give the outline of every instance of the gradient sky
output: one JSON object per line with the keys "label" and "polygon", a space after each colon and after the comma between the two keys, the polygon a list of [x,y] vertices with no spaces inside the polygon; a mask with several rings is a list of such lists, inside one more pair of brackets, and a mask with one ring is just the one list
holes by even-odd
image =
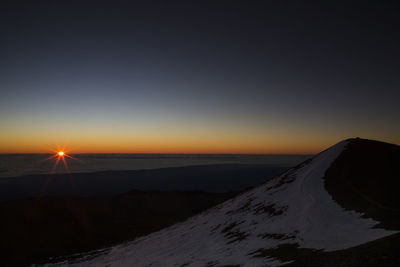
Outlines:
{"label": "gradient sky", "polygon": [[399,9],[390,3],[370,2],[334,1],[330,4],[317,2],[305,4],[298,1],[184,1],[180,3],[169,1],[12,1],[10,5],[2,1],[0,5],[0,153],[21,153],[44,152],[59,145],[65,145],[74,152],[189,153],[315,153],[343,139],[357,136],[400,144],[400,60]]}

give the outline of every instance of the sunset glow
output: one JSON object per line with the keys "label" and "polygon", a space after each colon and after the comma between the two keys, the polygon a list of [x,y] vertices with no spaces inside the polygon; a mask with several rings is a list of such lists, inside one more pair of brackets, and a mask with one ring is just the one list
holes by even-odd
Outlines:
{"label": "sunset glow", "polygon": [[[331,15],[323,16],[297,1],[290,4],[285,1],[251,1],[239,9],[233,4],[209,6],[211,13],[206,12],[208,4],[196,4],[186,0],[188,6],[180,5],[168,8],[167,0],[156,13],[152,2],[136,6],[135,1],[124,1],[124,8],[102,10],[102,5],[89,6],[87,10],[70,6],[56,12],[40,9],[25,17],[23,12],[4,12],[5,25],[9,27],[2,43],[0,91],[0,154],[48,153],[48,148],[65,142],[74,149],[74,153],[263,154],[303,154],[316,153],[346,138],[358,137],[400,144],[399,105],[398,46],[396,42],[398,27],[394,27],[387,15],[371,24],[370,15],[357,19],[350,9],[339,8],[341,24],[333,23]],[[290,8],[275,7],[265,8],[264,4],[269,5],[294,5]],[[277,16],[275,10],[280,10],[285,15]],[[325,23],[313,23],[322,17]],[[29,6],[21,5],[16,8],[27,8],[30,14]],[[354,21],[354,34],[349,34]],[[89,21],[86,11],[93,16]]]}

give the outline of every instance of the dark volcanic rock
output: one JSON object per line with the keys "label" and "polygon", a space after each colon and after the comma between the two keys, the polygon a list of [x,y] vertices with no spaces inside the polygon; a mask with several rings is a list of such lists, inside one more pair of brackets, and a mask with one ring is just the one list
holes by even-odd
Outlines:
{"label": "dark volcanic rock", "polygon": [[159,230],[172,224],[183,220],[208,208],[218,204],[236,195],[236,193],[183,192],[173,191],[164,192],[156,191],[131,191],[122,195],[110,197],[48,197],[0,202],[0,257],[2,266],[25,266],[45,260],[49,257],[59,256],[96,249],[129,240]]}
{"label": "dark volcanic rock", "polygon": [[354,210],[365,214],[365,217],[370,217],[382,223],[377,226],[389,229],[400,230],[400,146],[376,141],[354,138],[356,139],[350,139],[346,149],[343,151],[326,172],[325,181],[325,188],[332,196],[335,201],[347,210]]}

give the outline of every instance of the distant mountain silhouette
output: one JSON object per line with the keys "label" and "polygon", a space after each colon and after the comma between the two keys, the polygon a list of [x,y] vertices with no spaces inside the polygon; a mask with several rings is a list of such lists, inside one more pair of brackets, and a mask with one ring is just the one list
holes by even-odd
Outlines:
{"label": "distant mountain silhouette", "polygon": [[290,167],[258,164],[217,164],[215,165],[208,165],[164,168],[159,169],[112,171],[107,171],[88,173],[56,174],[43,174],[6,178],[1,178],[0,195],[0,200],[11,200],[28,198],[40,196],[44,197],[53,196],[70,196],[83,197],[106,196],[115,196],[131,190],[154,191],[152,190],[169,191],[193,191],[220,192],[242,191],[243,189],[257,185],[270,179],[288,169]]}

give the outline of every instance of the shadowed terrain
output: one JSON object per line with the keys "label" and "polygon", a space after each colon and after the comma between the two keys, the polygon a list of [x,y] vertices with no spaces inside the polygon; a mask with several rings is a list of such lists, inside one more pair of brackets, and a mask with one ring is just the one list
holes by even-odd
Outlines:
{"label": "shadowed terrain", "polygon": [[302,255],[297,254],[296,261],[284,266],[297,267],[307,266],[312,267],[327,266],[332,267],[341,266],[345,267],[364,266],[362,267],[368,266],[372,267],[379,266],[400,266],[400,258],[398,254],[400,249],[400,234],[395,234],[390,236],[366,243],[349,249],[330,252],[317,252],[313,251]]}
{"label": "shadowed terrain", "polygon": [[43,261],[48,257],[55,257],[102,248],[154,232],[185,219],[234,196],[238,192],[250,186],[264,182],[288,168],[266,165],[227,164],[221,165],[191,166],[148,170],[118,171],[46,175],[33,175],[11,178],[1,178],[0,183],[0,257],[7,266],[20,266]]}
{"label": "shadowed terrain", "polygon": [[117,171],[107,171],[88,173],[56,174],[50,175],[46,174],[25,176],[0,179],[0,200],[6,200],[26,198],[41,196],[109,196],[121,194],[131,190],[135,190],[150,191],[154,190],[167,191],[190,191],[223,192],[240,191],[248,187],[258,185],[290,168],[281,166],[272,165],[250,164],[221,164],[219,165],[210,165],[179,167],[143,170]]}
{"label": "shadowed terrain", "polygon": [[163,192],[155,191],[150,192],[133,191],[118,196],[108,197],[50,197],[0,202],[0,257],[3,266],[23,266],[44,261],[49,257],[61,256],[100,248],[135,238],[156,231],[187,218],[234,196],[235,193],[180,192],[176,191]]}
{"label": "shadowed terrain", "polygon": [[341,154],[327,171],[325,177],[325,188],[339,205],[348,210],[354,210],[365,214],[364,217],[370,217],[380,222],[379,227],[396,230],[400,230],[400,196],[399,192],[400,186],[400,146],[376,141],[356,138],[350,139],[346,149]]}
{"label": "shadowed terrain", "polygon": [[[325,179],[325,187],[335,201],[347,210],[352,210],[363,213],[365,218],[372,218],[380,222],[376,227],[382,227],[387,229],[400,230],[400,196],[398,192],[400,187],[400,147],[396,145],[372,140],[355,138],[349,140],[347,147],[337,158],[326,172]],[[400,233],[382,238],[348,249],[329,252],[301,249],[296,248],[289,259],[296,260],[288,266],[400,266],[400,258],[398,254],[400,250]],[[286,254],[281,252],[276,254],[272,252],[268,254],[285,259]]]}

